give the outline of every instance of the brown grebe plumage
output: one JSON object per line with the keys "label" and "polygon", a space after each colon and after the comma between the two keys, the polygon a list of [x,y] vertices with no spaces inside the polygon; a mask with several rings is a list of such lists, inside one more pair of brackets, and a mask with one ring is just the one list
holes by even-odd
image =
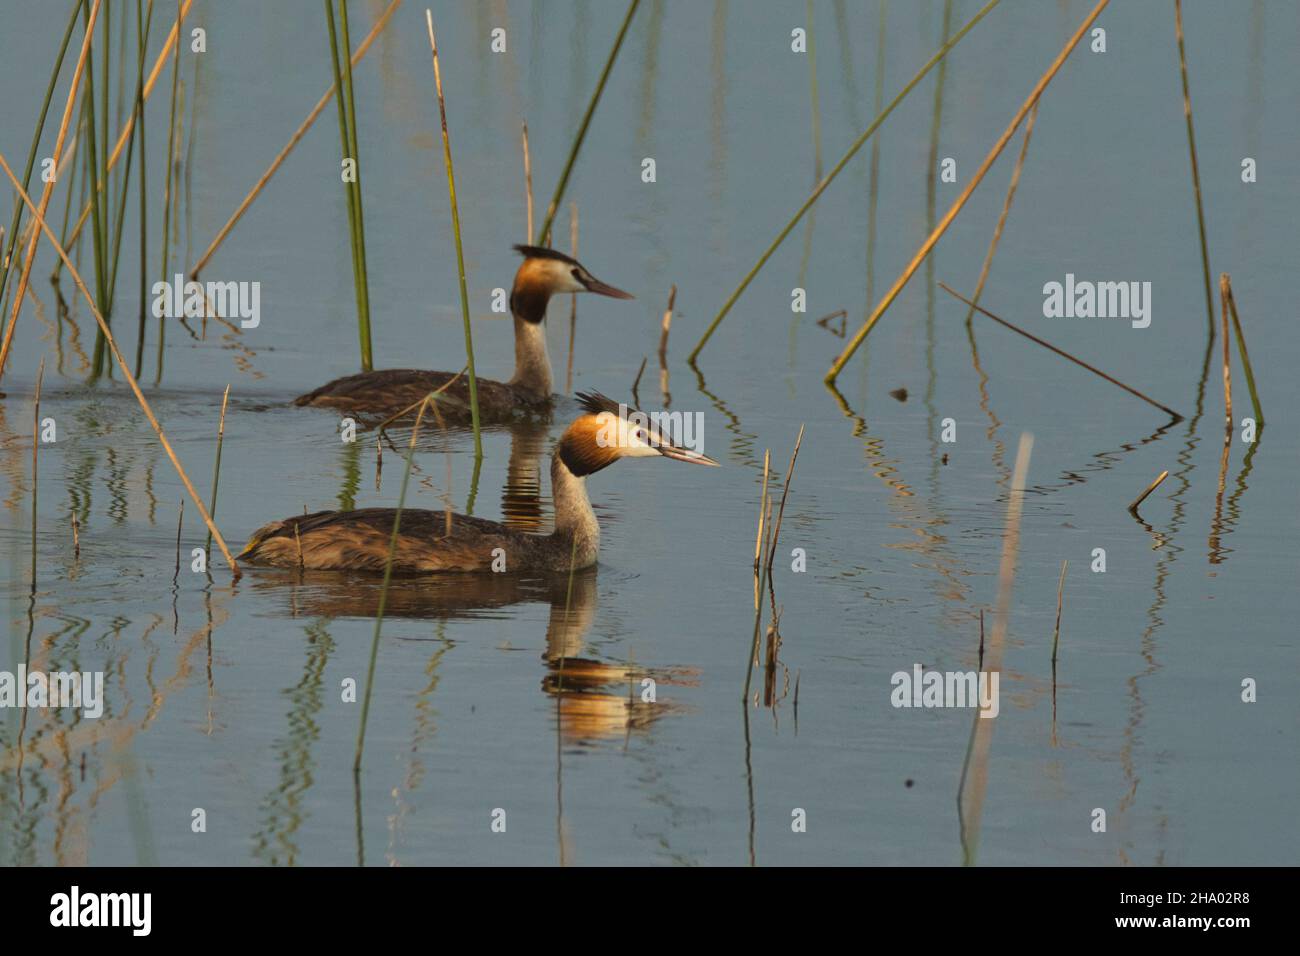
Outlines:
{"label": "brown grebe plumage", "polygon": [[[552,401],[552,378],[544,325],[547,306],[553,294],[591,292],[619,299],[632,299],[632,295],[599,281],[573,258],[545,247],[515,245],[524,258],[516,274],[510,299],[515,339],[515,373],[507,383],[479,377],[476,381],[481,422],[496,423],[549,412]],[[428,393],[443,389],[438,406],[446,420],[470,420],[468,381],[461,373],[407,369],[387,369],[341,377],[294,400],[296,405],[335,408],[367,417],[393,414],[416,404]]]}
{"label": "brown grebe plumage", "polygon": [[[717,466],[716,460],[675,445],[653,428],[640,425],[611,400],[597,393],[578,393],[584,412],[566,429],[552,456],[551,474],[555,521],[555,532],[545,535],[523,533],[493,521],[438,511],[403,509],[393,563],[394,574],[501,571],[512,572],[563,572],[596,564],[599,547],[599,526],[586,492],[585,478],[622,458],[662,456],[681,461]],[[382,572],[386,566],[395,509],[372,508],[349,511],[324,511],[275,521],[255,531],[239,558],[251,564],[315,570],[353,570]]]}

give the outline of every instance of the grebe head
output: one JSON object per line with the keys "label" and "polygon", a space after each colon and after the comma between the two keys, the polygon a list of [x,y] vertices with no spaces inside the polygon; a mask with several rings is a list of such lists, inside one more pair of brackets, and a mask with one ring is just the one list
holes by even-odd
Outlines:
{"label": "grebe head", "polygon": [[643,414],[619,404],[598,392],[580,392],[576,394],[584,412],[566,430],[557,447],[557,457],[575,476],[583,477],[605,468],[621,458],[633,458],[662,456],[679,461],[717,467],[720,463],[707,456],[675,444]]}
{"label": "grebe head", "polygon": [[553,294],[591,292],[619,299],[633,299],[632,295],[598,280],[579,263],[567,255],[545,247],[518,245],[513,247],[525,257],[515,276],[512,298],[547,301]]}

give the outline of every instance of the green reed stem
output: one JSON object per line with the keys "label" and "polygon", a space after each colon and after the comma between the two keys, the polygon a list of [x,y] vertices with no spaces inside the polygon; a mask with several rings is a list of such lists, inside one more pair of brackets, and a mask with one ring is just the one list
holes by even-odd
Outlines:
{"label": "green reed stem", "polygon": [[573,167],[586,135],[587,131],[627,32],[641,0],[631,0],[623,21],[580,125],[536,240],[536,245],[546,245],[555,215],[563,198]]}
{"label": "green reed stem", "polygon": [[[108,273],[108,299],[110,303],[114,301],[126,205],[138,127],[138,123],[132,127],[128,140],[125,168],[123,171],[112,250],[112,263]],[[137,43],[138,47],[137,84],[132,110],[141,111],[143,102],[144,66],[145,53],[142,30],[147,33],[147,25],[142,26],[137,16]],[[137,0],[137,14],[140,15],[140,4]],[[152,3],[150,3],[150,15],[152,11]]]}
{"label": "green reed stem", "polygon": [[[178,26],[174,42],[173,65],[169,115],[167,159],[164,176],[164,202],[162,232],[161,279],[165,284],[171,281],[168,275],[170,231],[171,202],[176,133],[176,107],[179,78],[179,51],[180,31]],[[156,382],[161,380],[165,342],[167,314],[165,309],[159,317],[159,338],[157,351]],[[181,19],[181,0],[177,0],[178,25]]]}
{"label": "green reed stem", "polygon": [[857,331],[834,361],[823,378],[824,385],[833,385],[837,377],[880,319],[890,307],[968,202],[1029,112],[1038,102],[1043,93],[1093,23],[1111,0],[1099,0],[1096,5],[1068,40],[1035,85],[1026,99],[941,220],[932,230],[886,293],[873,309],[869,317]]}
{"label": "green reed stem", "polygon": [[365,266],[363,228],[361,216],[360,163],[356,152],[355,113],[352,103],[351,60],[347,55],[346,12],[346,0],[340,0],[345,32],[344,58],[347,62],[346,85],[340,63],[332,0],[324,0],[329,39],[338,113],[342,155],[345,161],[350,158],[353,163],[353,180],[346,183],[347,203],[362,370],[369,371],[373,368],[368,299],[368,283]]}
{"label": "green reed stem", "polygon": [[[147,159],[144,100],[142,94],[142,89],[138,89],[136,105],[136,122],[140,143],[140,183],[139,188],[140,250],[139,254],[140,286],[139,290],[140,306],[134,376],[139,379],[142,368],[144,346],[146,335],[148,310],[147,221]],[[137,0],[137,39],[142,64],[151,22],[153,0],[148,0],[148,12],[141,27],[141,0]]]}
{"label": "green reed stem", "polygon": [[[77,21],[78,13],[84,6],[83,0],[74,0],[71,13],[47,88],[32,141],[23,177],[23,189],[28,190],[49,108],[69,43]],[[0,300],[3,299],[10,269],[16,258],[14,255],[24,206],[17,203],[11,221],[8,246],[0,260]]]}
{"label": "green reed stem", "polygon": [[1198,224],[1200,249],[1203,266],[1203,276],[1209,326],[1209,335],[1211,342],[1216,335],[1213,300],[1211,289],[1211,277],[1200,183],[1185,55],[1181,8],[1181,0],[1175,0],[1175,28],[1179,58],[1185,117],[1188,135],[1190,160]]}
{"label": "green reed stem", "polygon": [[1249,358],[1243,331],[1239,318],[1236,303],[1229,276],[1225,273],[1222,277],[1221,281],[1223,285],[1238,347],[1244,369],[1257,426],[1262,428],[1264,421],[1261,404],[1258,394],[1252,365]]}
{"label": "green reed stem", "polygon": [[[95,113],[93,42],[87,54],[85,72],[86,86],[84,100],[86,115],[87,149],[86,158],[90,179],[92,206],[92,233],[96,282],[96,304],[106,323],[111,321],[104,299],[107,289],[104,256],[105,236],[103,214],[99,200],[101,167],[99,163],[101,152],[97,144]],[[103,372],[104,338],[101,330],[97,329],[95,343],[92,377],[97,377]],[[84,23],[89,25],[87,9]]]}
{"label": "green reed stem", "polygon": [[339,0],[343,55],[342,59],[347,100],[348,131],[351,154],[355,164],[355,177],[350,185],[355,195],[356,223],[355,231],[361,280],[361,312],[359,316],[363,370],[369,371],[373,366],[370,325],[370,309],[368,283],[368,271],[365,238],[361,174],[353,83],[349,21],[347,9],[347,0]]}
{"label": "green reed stem", "polygon": [[903,100],[964,36],[998,4],[1001,0],[990,0],[975,15],[932,56],[855,141],[844,155],[814,189],[726,301],[688,357],[688,361],[694,363],[702,349],[745,290],[800,220],[858,151]]}
{"label": "green reed stem", "polygon": [[[220,471],[224,438],[224,426],[230,388],[229,383],[224,392],[219,421],[219,427],[216,447],[211,496],[209,506],[209,515],[215,519]],[[205,547],[205,554],[210,553],[212,540],[211,530],[208,531]]]}
{"label": "green reed stem", "polygon": [[378,602],[360,721],[353,768],[354,773],[360,772],[380,636],[400,528],[400,522],[410,477],[420,425],[428,403],[426,399],[421,404],[412,431],[386,559],[384,575]]}
{"label": "green reed stem", "polygon": [[455,186],[454,171],[439,64],[431,12],[426,9],[426,16],[439,108],[450,204],[457,259],[459,284],[466,349],[470,400],[476,462],[482,459],[480,419],[470,317],[459,214]]}

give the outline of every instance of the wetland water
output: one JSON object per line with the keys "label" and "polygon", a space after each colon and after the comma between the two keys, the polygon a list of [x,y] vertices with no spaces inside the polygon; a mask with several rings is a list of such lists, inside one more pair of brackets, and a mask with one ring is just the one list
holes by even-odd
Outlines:
{"label": "wetland water", "polygon": [[[66,709],[0,711],[0,860],[3,864],[959,864],[966,858],[956,800],[974,711],[891,706],[893,673],[978,668],[980,611],[992,627],[1011,473],[1021,432],[1035,436],[978,846],[979,864],[1293,864],[1299,791],[1296,610],[1297,334],[1296,6],[1186,2],[1184,18],[1211,270],[1231,273],[1268,423],[1253,451],[1234,436],[1224,475],[1220,342],[1207,355],[1206,312],[1171,3],[1114,4],[1102,16],[1107,52],[1078,47],[1043,96],[1018,191],[981,303],[1187,416],[1180,422],[979,316],[967,337],[964,308],[937,286],[972,292],[1020,145],[1019,134],[840,378],[835,394],[820,379],[845,342],[815,320],[845,308],[850,336],[950,204],[1091,4],[1003,2],[881,127],[875,202],[865,147],[761,272],[691,370],[684,357],[744,272],[876,111],[878,4],[815,3],[812,57],[790,52],[790,29],[807,26],[802,4],[645,2],[637,13],[571,180],[583,264],[637,300],[579,297],[572,384],[626,400],[643,357],[642,406],[664,406],[655,352],[669,286],[678,286],[666,381],[672,409],[704,413],[703,449],[722,469],[624,461],[588,481],[602,529],[600,567],[569,582],[509,577],[394,582],[384,622],[360,786],[351,773],[360,705],[341,700],[342,681],[365,682],[379,579],[251,569],[235,584],[218,555],[209,576],[190,572],[188,556],[207,536],[188,502],[174,577],[180,482],[120,375],[88,382],[95,324],[66,274],[56,292],[44,243],[0,390],[0,542],[7,628],[0,668],[103,672],[103,716]],[[256,328],[168,324],[161,379],[155,383],[156,320],[150,318],[143,386],[199,493],[208,495],[222,389],[231,384],[216,518],[233,549],[263,522],[321,508],[396,505],[403,458],[389,447],[377,480],[373,433],[342,444],[337,412],[290,407],[292,397],[359,367],[336,110],[331,104],[203,272],[205,280],[261,283]],[[513,358],[509,317],[491,312],[492,290],[509,286],[526,233],[519,130],[528,121],[539,220],[622,16],[620,3],[442,3],[434,10],[455,160],[479,375],[507,379]],[[404,3],[355,72],[376,367],[461,368],[465,350],[424,6]],[[189,19],[207,30],[207,53],[183,51],[184,123],[171,266],[188,270],[332,79],[320,4],[198,3]],[[407,506],[454,509],[549,531],[549,449],[576,407],[567,399],[550,426],[487,430],[477,486],[469,432],[428,430],[417,453]],[[6,0],[0,7],[0,150],[19,167],[61,35],[64,4]],[[772,705],[740,703],[754,616],[752,558],[765,447],[781,482],[799,424],[806,424],[772,581],[783,640]],[[1119,319],[1045,318],[1043,286],[1065,278],[1150,283],[1148,328]],[[888,4],[882,99],[887,102],[943,40],[944,2]],[[169,68],[148,106],[150,281],[157,281]],[[139,301],[136,199],[128,203],[113,328],[132,356]],[[565,385],[568,297],[552,302],[547,330],[558,389]],[[43,356],[42,414],[58,425],[32,479],[32,399]],[[1061,560],[1069,560],[1054,694],[1051,656]],[[384,5],[354,1],[352,39],[358,43]],[[1171,472],[1134,519],[1124,507],[1163,470]],[[932,157],[956,159],[956,184],[927,175]],[[556,221],[557,247],[569,249],[567,200]],[[1236,419],[1251,408],[1236,364]],[[47,131],[51,144],[67,84],[59,85]],[[492,28],[507,29],[507,53],[490,52]],[[1257,159],[1258,181],[1241,182],[1242,157]],[[791,572],[790,549],[806,550],[807,572]],[[791,313],[794,287],[806,289],[807,313]],[[657,701],[641,701],[642,677],[656,679]],[[1244,679],[1258,681],[1258,702],[1241,702]],[[978,7],[953,3],[952,30]]]}

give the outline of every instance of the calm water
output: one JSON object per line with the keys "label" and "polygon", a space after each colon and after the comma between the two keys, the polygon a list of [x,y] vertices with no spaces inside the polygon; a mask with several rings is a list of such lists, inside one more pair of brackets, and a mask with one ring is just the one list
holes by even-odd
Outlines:
{"label": "calm water", "polygon": [[[174,574],[180,482],[121,377],[88,383],[95,324],[65,275],[61,314],[42,247],[0,402],[0,547],[9,631],[0,666],[105,672],[105,715],[94,721],[72,710],[0,711],[0,860],[7,864],[610,864],[960,864],[965,857],[957,797],[973,711],[891,707],[893,672],[978,667],[980,610],[992,626],[1012,464],[1021,431],[1034,434],[1001,690],[976,859],[980,864],[1265,864],[1297,860],[1296,537],[1297,214],[1296,7],[1285,3],[1186,3],[1184,20],[1212,271],[1231,272],[1269,424],[1254,448],[1234,439],[1223,475],[1220,352],[1207,356],[1205,306],[1171,3],[1116,4],[1102,16],[1107,52],[1078,48],[1047,91],[983,303],[1188,416],[1173,425],[1159,411],[981,318],[967,338],[962,307],[936,286],[973,290],[1020,145],[1019,135],[830,393],[820,378],[845,341],[814,320],[844,308],[850,333],[897,276],[1091,4],[1003,2],[880,129],[872,256],[870,149],[859,154],[753,283],[692,370],[684,356],[766,243],[875,113],[879,11],[876,3],[744,4],[645,1],[638,12],[571,182],[583,264],[638,300],[579,299],[572,384],[627,398],[643,358],[642,405],[664,405],[655,352],[669,286],[679,289],[667,364],[671,408],[703,413],[705,446],[722,470],[629,461],[590,480],[603,531],[600,568],[576,579],[401,582],[389,596],[360,786],[350,774],[360,706],[341,699],[345,679],[364,684],[379,587],[374,579],[259,571]],[[156,319],[146,338],[145,390],[202,495],[209,492],[221,390],[231,384],[217,520],[233,548],[261,523],[309,509],[395,504],[402,458],[388,448],[377,476],[373,435],[343,445],[334,413],[285,407],[294,395],[359,366],[336,112],[331,104],[205,271],[205,279],[261,282],[261,325],[237,335],[212,322],[198,339],[173,322],[156,384]],[[540,217],[623,13],[617,3],[439,3],[437,17],[480,375],[509,377],[510,322],[491,311],[492,289],[509,285],[526,228],[518,131],[528,121]],[[449,211],[422,5],[404,4],[356,72],[376,364],[458,369],[465,360]],[[184,140],[171,263],[189,268],[330,82],[320,5],[196,2],[209,52],[183,55]],[[467,433],[430,434],[417,454],[409,501],[549,529],[546,454],[572,408],[547,429],[487,432],[478,483]],[[740,704],[754,617],[751,562],[765,448],[781,481],[799,424],[807,428],[786,511],[773,589],[783,640],[772,700]],[[44,2],[5,0],[0,48],[0,151],[20,169],[63,25]],[[1066,277],[1152,283],[1152,322],[1042,318],[1042,285]],[[944,2],[888,4],[882,94],[888,101],[943,40]],[[159,268],[169,69],[148,107],[149,281]],[[135,192],[127,210],[114,328],[132,357],[139,300]],[[46,362],[41,414],[57,420],[57,442],[40,446],[38,497],[31,473],[33,391],[40,358]],[[564,385],[570,302],[553,302],[548,328],[558,383]],[[1061,560],[1068,559],[1055,693],[1050,658]],[[1133,519],[1124,506],[1164,469],[1171,475]],[[183,554],[206,538],[192,503],[184,509]],[[353,3],[354,45],[384,5]],[[816,57],[790,52],[790,30],[810,24]],[[955,158],[957,183],[934,182],[931,161]],[[1240,365],[1234,368],[1236,418],[1250,413]],[[507,53],[489,51],[492,28],[507,29]],[[1241,183],[1241,158],[1257,160],[1258,182]],[[807,313],[791,313],[792,288],[807,289]],[[954,32],[978,5],[952,3]],[[557,217],[558,246],[568,249],[568,208]],[[1258,703],[1241,702],[1243,679],[1258,681]],[[640,701],[643,677],[657,681],[657,702]],[[1107,573],[1090,572],[1094,548],[1106,549]],[[807,572],[789,570],[794,547],[806,549]],[[1091,832],[1093,808],[1107,811],[1107,832]],[[643,158],[655,158],[657,182],[641,182]],[[943,419],[956,421],[956,443],[940,442]],[[113,3],[114,32],[135,13]]]}

